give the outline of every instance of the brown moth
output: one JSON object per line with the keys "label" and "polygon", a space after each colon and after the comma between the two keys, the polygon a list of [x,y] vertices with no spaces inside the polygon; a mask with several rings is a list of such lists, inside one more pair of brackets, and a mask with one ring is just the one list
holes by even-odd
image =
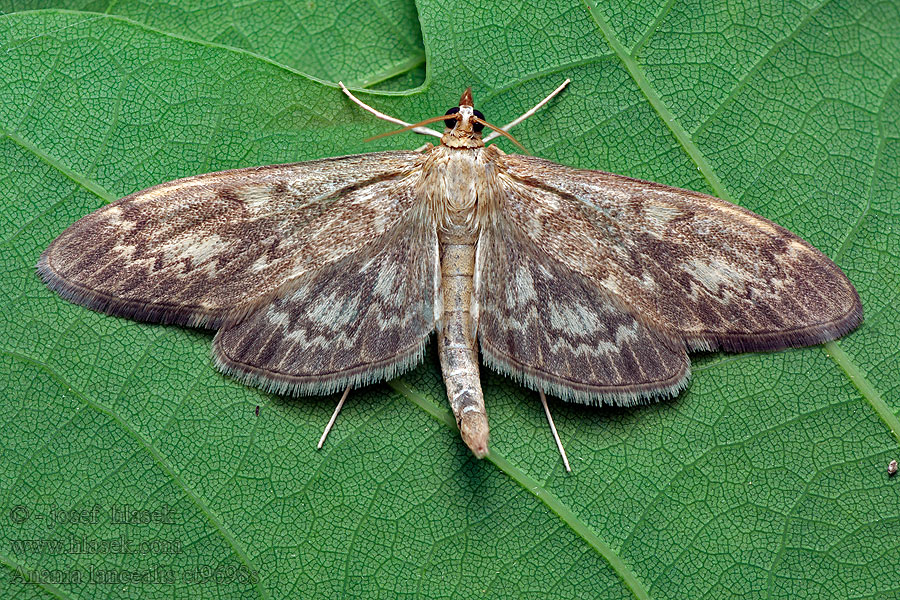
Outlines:
{"label": "brown moth", "polygon": [[[214,361],[222,371],[252,385],[281,394],[316,395],[345,390],[356,387],[395,377],[417,365],[434,330],[449,401],[464,441],[478,458],[488,453],[488,422],[479,377],[478,348],[488,366],[531,388],[544,393],[580,403],[625,405],[676,394],[688,384],[691,350],[761,351],[817,344],[840,337],[862,322],[862,309],[855,287],[831,260],[795,234],[743,208],[709,195],[598,171],[572,168],[531,156],[507,154],[486,142],[522,120],[497,129],[474,110],[470,89],[448,113],[411,126],[365,106],[344,89],[352,99],[380,117],[440,138],[440,144],[420,151],[390,151],[205,174],[164,183],[130,195],[89,214],[65,230],[42,254],[37,268],[44,281],[66,299],[106,313],[149,321],[215,328]],[[443,134],[420,126],[444,120]],[[482,139],[484,125],[497,131]]]}

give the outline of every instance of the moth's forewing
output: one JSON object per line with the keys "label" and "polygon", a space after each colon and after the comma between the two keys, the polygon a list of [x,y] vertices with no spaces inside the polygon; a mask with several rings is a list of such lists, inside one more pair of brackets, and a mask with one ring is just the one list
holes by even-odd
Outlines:
{"label": "moth's forewing", "polygon": [[503,156],[499,200],[479,250],[479,339],[486,363],[531,387],[571,400],[621,404],[676,392],[686,385],[689,368],[685,349],[768,350],[819,343],[839,337],[861,323],[862,310],[856,290],[837,266],[815,248],[791,232],[751,212],[712,196],[601,172],[575,169],[530,156]]}
{"label": "moth's forewing", "polygon": [[732,351],[771,350],[821,343],[836,338],[855,328],[862,321],[862,307],[856,290],[841,270],[827,257],[800,237],[764,218],[724,200],[694,192],[597,171],[574,169],[533,157],[509,155],[505,162],[511,187],[521,186],[541,192],[506,195],[522,199],[502,208],[511,225],[570,272],[586,277],[608,292],[648,327],[684,341],[690,348],[719,348]]}
{"label": "moth's forewing", "polygon": [[217,326],[227,318],[245,314],[269,298],[286,282],[302,273],[341,258],[372,242],[411,208],[388,194],[393,180],[404,177],[422,158],[415,152],[384,152],[290,164],[232,170],[196,176],[164,183],[127,196],[86,216],[65,230],[42,254],[37,269],[47,284],[69,300],[103,312],[155,322]]}

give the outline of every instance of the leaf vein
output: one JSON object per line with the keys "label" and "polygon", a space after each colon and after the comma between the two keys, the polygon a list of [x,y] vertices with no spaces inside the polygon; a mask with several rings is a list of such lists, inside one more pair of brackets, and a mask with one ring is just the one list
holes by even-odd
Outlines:
{"label": "leaf vein", "polygon": [[[177,485],[223,537],[237,557],[242,562],[253,572],[259,572],[254,566],[252,561],[235,537],[228,530],[202,498],[192,489],[186,483],[160,452],[113,410],[97,401],[89,398],[68,384],[64,378],[53,369],[39,361],[19,353],[0,349],[0,353],[29,364],[43,371],[58,383],[80,398],[83,403],[98,412],[107,416],[128,434],[141,447],[149,454],[170,479]],[[256,587],[259,597],[265,599],[271,598],[263,583],[259,577]]]}

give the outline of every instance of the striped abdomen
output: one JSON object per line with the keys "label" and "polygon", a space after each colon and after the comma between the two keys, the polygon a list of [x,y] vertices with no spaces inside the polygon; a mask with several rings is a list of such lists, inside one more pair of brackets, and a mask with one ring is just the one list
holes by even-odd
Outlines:
{"label": "striped abdomen", "polygon": [[460,229],[455,232],[443,231],[439,233],[443,311],[438,330],[438,346],[442,370],[449,401],[459,427],[462,438],[476,456],[482,458],[488,451],[488,426],[483,395],[480,384],[476,338],[476,316],[472,314],[473,282],[477,234]]}

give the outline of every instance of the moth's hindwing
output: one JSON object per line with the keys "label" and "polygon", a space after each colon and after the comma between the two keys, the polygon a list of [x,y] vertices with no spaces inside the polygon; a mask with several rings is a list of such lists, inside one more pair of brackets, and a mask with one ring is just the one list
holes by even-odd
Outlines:
{"label": "moth's hindwing", "polygon": [[645,398],[676,393],[686,385],[689,375],[689,361],[682,342],[666,338],[643,326],[591,280],[571,270],[539,249],[515,227],[511,227],[501,215],[496,221],[497,225],[483,234],[479,243],[478,270],[479,341],[485,363],[528,386],[565,399],[588,403],[632,404]]}
{"label": "moth's hindwing", "polygon": [[107,313],[150,321],[217,327],[228,318],[241,317],[269,299],[286,282],[311,269],[319,268],[359,250],[395,227],[414,205],[414,195],[390,193],[422,160],[416,152],[383,152],[291,164],[223,171],[169,182],[132,194],[85,216],[66,230],[43,252],[37,268],[48,285],[69,300]]}
{"label": "moth's hindwing", "polygon": [[437,236],[433,225],[411,217],[364,249],[301,277],[270,304],[261,307],[239,323],[225,325],[215,336],[214,353],[218,366],[225,372],[250,383],[278,393],[321,394],[391,378],[414,366],[421,360],[428,337],[434,328],[434,281],[437,262]]}
{"label": "moth's hindwing", "polygon": [[723,349],[732,351],[771,350],[821,343],[842,336],[862,322],[862,308],[856,290],[840,269],[820,251],[789,231],[741,207],[707,195],[602,172],[575,169],[530,156],[504,156],[503,184],[506,191],[501,211],[517,230],[571,272],[590,278],[649,328],[685,342],[689,348]]}

